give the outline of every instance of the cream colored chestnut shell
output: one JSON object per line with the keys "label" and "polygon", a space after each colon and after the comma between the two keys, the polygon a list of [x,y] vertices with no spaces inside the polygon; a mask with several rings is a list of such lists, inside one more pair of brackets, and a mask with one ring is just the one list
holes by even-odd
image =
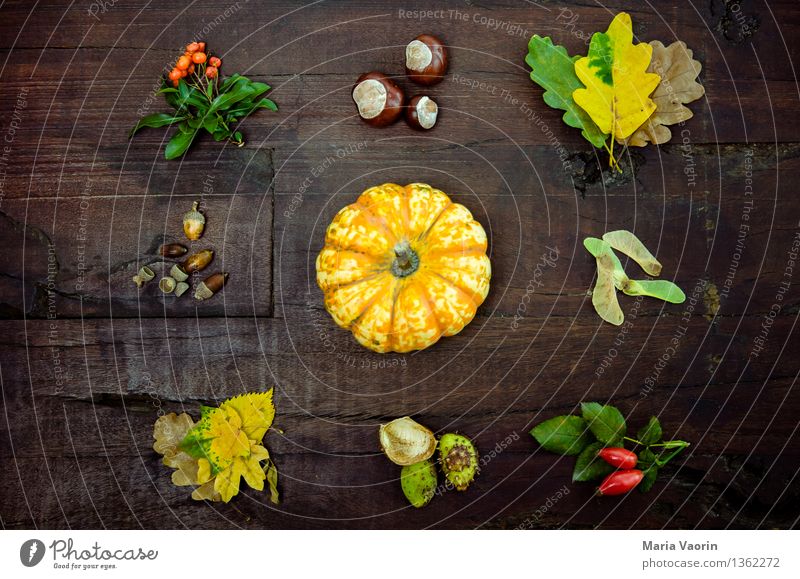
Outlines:
{"label": "cream colored chestnut shell", "polygon": [[404,466],[412,465],[430,458],[435,452],[437,443],[433,432],[415,421],[409,417],[404,417],[380,426],[379,433],[379,438],[382,449],[388,458],[397,465]]}

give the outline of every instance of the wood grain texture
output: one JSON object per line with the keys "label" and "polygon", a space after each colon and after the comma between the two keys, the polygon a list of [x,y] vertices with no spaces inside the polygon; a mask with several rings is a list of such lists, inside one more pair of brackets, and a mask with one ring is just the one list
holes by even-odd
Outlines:
{"label": "wood grain texture", "polygon": [[[0,433],[0,467],[7,476],[0,495],[2,528],[792,528],[800,520],[798,349],[800,204],[795,191],[800,174],[799,91],[792,63],[800,57],[800,15],[793,0],[745,0],[737,18],[726,1],[652,8],[626,0],[604,7],[573,2],[403,3],[345,0],[308,6],[301,2],[193,2],[190,10],[167,2],[135,0],[100,8],[89,2],[5,2],[0,9]],[[493,269],[492,290],[471,325],[427,350],[407,355],[379,355],[362,348],[325,313],[313,266],[331,217],[370,185],[428,181],[468,207],[487,230]],[[604,28],[619,9],[631,12],[639,39],[684,40],[702,63],[706,98],[690,105],[696,116],[674,130],[671,144],[626,152],[618,174],[544,103],[523,62],[528,38],[538,32],[578,53],[587,34]],[[174,487],[152,446],[152,423],[162,412],[190,412],[243,392],[275,386],[278,428],[265,439],[280,472],[281,505],[249,489],[229,505],[193,502],[186,489]],[[195,33],[223,57],[223,68],[270,84],[279,112],[260,111],[242,125],[247,144],[239,149],[201,139],[181,162],[162,159],[168,131],[148,128],[129,141],[127,132],[139,115],[164,109],[151,92],[160,72]],[[633,430],[658,414],[667,434],[693,443],[647,494],[632,493],[624,502],[596,500],[591,484],[571,484],[572,461],[542,451],[527,431],[540,420],[572,412],[586,400],[610,401],[625,413]],[[377,425],[408,413],[439,433],[456,430],[475,438],[484,463],[481,474],[467,493],[446,492],[421,511],[407,506],[393,465],[378,451]],[[433,132],[413,133],[403,123],[375,131],[357,120],[348,94],[357,75],[376,68],[396,77],[411,95],[418,91],[402,76],[402,45],[421,32],[439,33],[450,47],[451,67],[447,80],[429,90],[443,109]],[[636,232],[689,297],[683,306],[622,296],[626,331],[601,322],[590,305],[595,265],[580,241],[620,227]],[[154,282],[138,291],[130,279],[139,266],[166,267],[154,254],[162,241],[182,241],[181,215],[199,199],[209,220],[205,236],[190,248],[213,247],[218,254],[208,271],[227,270],[232,277],[223,294],[205,303],[161,297]],[[625,263],[629,275],[642,277],[635,263]]]}

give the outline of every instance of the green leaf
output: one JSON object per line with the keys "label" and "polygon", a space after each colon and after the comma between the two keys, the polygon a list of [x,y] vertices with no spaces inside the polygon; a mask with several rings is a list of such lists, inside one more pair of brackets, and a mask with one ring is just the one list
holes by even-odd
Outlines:
{"label": "green leaf", "polygon": [[254,91],[247,83],[240,83],[235,86],[225,93],[220,95],[213,100],[208,110],[209,114],[225,109],[231,105],[243,100],[253,95]]}
{"label": "green leaf", "polygon": [[206,95],[209,100],[211,100],[213,96],[214,89],[214,85],[215,86],[213,81],[209,81],[209,82],[206,88]]}
{"label": "green leaf", "polygon": [[551,452],[566,455],[578,455],[591,441],[586,424],[582,418],[577,416],[558,416],[543,422],[533,428],[530,433],[542,447]]}
{"label": "green leaf", "polygon": [[213,134],[214,139],[218,142],[229,138],[231,134],[230,130],[220,126]]}
{"label": "green leaf", "polygon": [[639,295],[657,298],[670,303],[679,304],[684,302],[686,298],[685,294],[678,286],[671,282],[666,280],[629,280],[619,288],[626,294],[632,296],[639,296]]}
{"label": "green leaf", "polygon": [[277,105],[269,99],[264,98],[254,103],[248,101],[244,101],[228,111],[228,115],[233,115],[239,118],[245,118],[251,114],[256,110],[262,108],[266,108],[274,112],[278,110]]}
{"label": "green leaf", "polygon": [[215,115],[210,115],[205,118],[203,122],[203,126],[209,133],[213,134],[216,130],[220,119],[218,115],[214,114]]}
{"label": "green leaf", "polygon": [[180,131],[176,132],[170,140],[165,150],[165,159],[174,159],[184,154],[193,141],[198,131],[194,129],[191,133],[185,133]]}
{"label": "green leaf", "polygon": [[133,136],[139,129],[146,127],[155,128],[170,125],[182,121],[188,117],[181,115],[174,115],[166,113],[155,113],[141,118],[129,133],[129,138]]}
{"label": "green leaf", "polygon": [[659,442],[662,438],[662,430],[658,417],[652,416],[646,426],[639,430],[637,434],[637,438],[643,445],[647,446]]}
{"label": "green leaf", "polygon": [[581,403],[583,418],[591,431],[599,441],[606,443],[616,442],[622,438],[626,432],[626,427],[625,420],[619,410],[612,406],[608,405],[602,405],[598,403]]}
{"label": "green leaf", "polygon": [[652,487],[655,482],[659,470],[656,464],[656,455],[648,448],[644,448],[639,454],[639,459],[637,463],[637,467],[644,472],[644,476],[639,485],[638,484],[640,492],[648,492]]}
{"label": "green leaf", "polygon": [[563,46],[554,45],[549,37],[541,37],[534,35],[529,42],[527,55],[525,61],[531,68],[530,78],[545,90],[542,98],[550,107],[566,111],[562,119],[569,126],[581,129],[583,137],[597,148],[603,148],[606,136],[586,112],[576,104],[572,96],[574,91],[584,86],[578,78],[573,64],[581,57],[570,57]]}
{"label": "green leaf", "polygon": [[249,82],[249,79],[237,73],[235,73],[224,80],[220,85],[219,90],[220,94],[226,92],[228,89],[241,80],[244,80],[245,82]]}
{"label": "green leaf", "polygon": [[594,480],[605,476],[613,471],[615,468],[597,456],[598,451],[604,447],[603,442],[595,442],[586,447],[577,458],[572,477],[573,482],[586,481]]}

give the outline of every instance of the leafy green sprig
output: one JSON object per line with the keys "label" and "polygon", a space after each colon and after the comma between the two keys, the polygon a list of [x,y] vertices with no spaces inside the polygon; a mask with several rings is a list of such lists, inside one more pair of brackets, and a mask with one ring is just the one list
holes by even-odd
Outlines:
{"label": "leafy green sprig", "polygon": [[158,93],[163,95],[167,103],[174,109],[174,113],[156,113],[142,117],[130,132],[129,138],[134,136],[141,128],[148,127],[154,128],[166,126],[177,125],[177,131],[168,142],[165,152],[166,159],[174,159],[184,155],[202,128],[212,135],[216,141],[227,141],[240,147],[244,145],[243,134],[235,128],[239,122],[262,107],[277,112],[277,106],[271,99],[261,97],[272,87],[264,83],[253,81],[242,75],[235,74],[220,82],[220,77],[208,78],[203,72],[206,65],[201,65],[191,74],[179,80],[177,87],[171,86],[171,82],[165,77]]}
{"label": "leafy green sprig", "polygon": [[664,441],[661,425],[657,417],[651,417],[648,423],[637,432],[636,438],[628,437],[626,422],[621,412],[613,406],[592,402],[581,404],[581,416],[567,415],[554,417],[535,426],[530,433],[545,450],[567,456],[577,456],[572,478],[574,482],[592,481],[606,476],[615,468],[598,457],[598,452],[605,447],[624,448],[625,443],[633,444],[638,456],[637,468],[643,471],[644,477],[638,487],[641,492],[648,492],[655,483],[659,470],[686,448],[690,443],[679,440]]}

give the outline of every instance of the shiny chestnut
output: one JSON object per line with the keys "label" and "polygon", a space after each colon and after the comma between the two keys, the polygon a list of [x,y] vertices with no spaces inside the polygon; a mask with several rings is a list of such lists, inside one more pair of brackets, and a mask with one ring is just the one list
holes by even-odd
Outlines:
{"label": "shiny chestnut", "polygon": [[357,106],[360,117],[367,123],[373,126],[380,127],[388,125],[396,121],[402,113],[405,99],[403,91],[391,79],[381,72],[373,71],[360,76],[352,92],[352,97]]}
{"label": "shiny chestnut", "polygon": [[410,100],[405,112],[405,117],[408,124],[413,128],[419,130],[428,130],[434,127],[438,116],[438,106],[434,100],[425,95],[417,95]]}
{"label": "shiny chestnut", "polygon": [[421,34],[409,43],[406,47],[406,59],[405,63],[406,73],[413,82],[427,86],[438,83],[443,79],[448,67],[448,60],[447,51],[441,40],[431,34]]}

